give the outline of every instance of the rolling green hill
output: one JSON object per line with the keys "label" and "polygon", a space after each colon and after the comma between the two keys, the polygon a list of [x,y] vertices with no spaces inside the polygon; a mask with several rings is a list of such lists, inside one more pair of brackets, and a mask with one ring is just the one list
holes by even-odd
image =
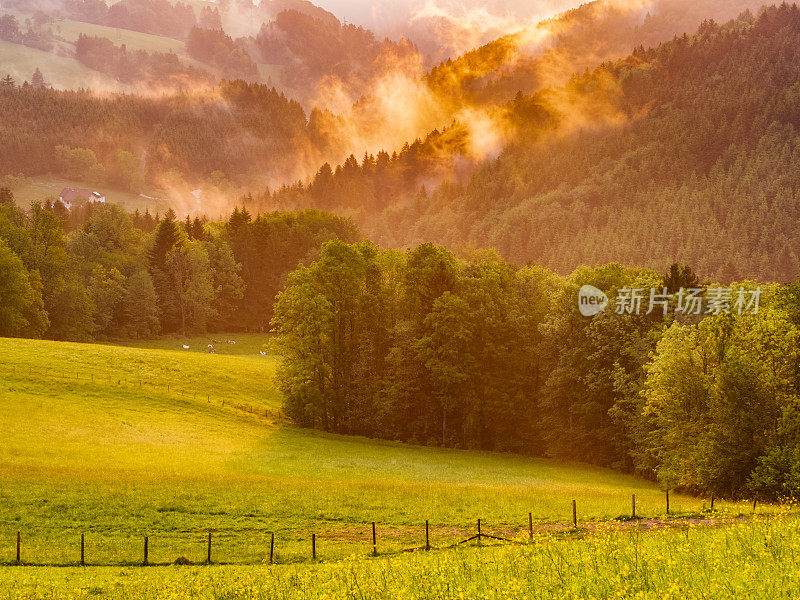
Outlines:
{"label": "rolling green hill", "polygon": [[113,41],[115,45],[125,45],[131,51],[143,50],[149,52],[172,52],[179,55],[185,51],[185,43],[179,40],[125,29],[110,27],[65,19],[56,22],[59,34],[67,41],[73,43],[77,40],[80,34],[106,38]]}
{"label": "rolling green hill", "polygon": [[[185,42],[176,39],[124,29],[68,19],[61,16],[55,16],[52,27],[57,37],[69,43],[74,43],[81,34],[106,38],[111,40],[118,45],[125,44],[130,51],[143,50],[150,52],[173,52],[179,54],[185,50]],[[4,8],[0,14],[9,14],[15,16],[20,24],[33,17],[33,12],[25,12]]]}
{"label": "rolling green hill", "polygon": [[[263,350],[268,340],[268,334],[208,334],[192,336],[182,336],[178,334],[164,335],[154,339],[123,342],[120,345],[153,350],[179,350],[191,353],[208,353],[208,345],[213,344],[217,355],[228,355],[256,357]],[[228,339],[236,343],[231,344],[227,343]],[[189,346],[184,350],[183,345]]]}
{"label": "rolling green hill", "polygon": [[[76,540],[86,532],[89,561],[102,564],[141,561],[141,537],[151,535],[151,561],[168,563],[183,555],[195,562],[204,558],[203,532],[214,529],[219,561],[259,561],[264,555],[267,532],[276,531],[281,559],[292,561],[305,557],[311,531],[318,533],[320,552],[331,558],[365,550],[369,521],[380,523],[383,548],[396,550],[420,544],[425,519],[432,523],[432,543],[443,544],[471,530],[476,518],[483,518],[487,527],[511,536],[526,531],[528,511],[537,523],[567,523],[571,518],[571,499],[577,499],[581,520],[610,519],[630,512],[631,493],[636,493],[639,515],[663,516],[663,492],[650,483],[606,470],[514,456],[427,448],[327,435],[288,426],[279,415],[281,397],[273,385],[274,359],[257,356],[223,356],[176,351],[1,339],[0,399],[0,562],[12,561],[14,532],[22,531],[25,562],[67,564],[76,561]],[[674,496],[673,512],[698,511],[701,500]],[[231,407],[232,403],[252,410],[254,414]]]}
{"label": "rolling green hill", "polygon": [[10,42],[0,41],[0,76],[10,75],[20,84],[24,81],[30,81],[36,68],[41,70],[47,83],[57,89],[94,89],[98,91],[126,91],[126,87],[108,77],[81,64],[73,58],[61,56]]}

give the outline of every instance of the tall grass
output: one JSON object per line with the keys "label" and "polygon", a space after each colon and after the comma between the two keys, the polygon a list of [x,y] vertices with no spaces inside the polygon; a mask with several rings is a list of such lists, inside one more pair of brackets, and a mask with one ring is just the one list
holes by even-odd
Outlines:
{"label": "tall grass", "polygon": [[122,568],[0,568],[0,599],[30,599],[95,598],[136,600],[197,598],[234,600],[362,598],[394,600],[417,599],[486,599],[505,598],[586,600],[615,598],[658,599],[795,599],[800,590],[800,519],[788,515],[772,519],[747,521],[721,528],[689,526],[681,530],[642,531],[609,529],[588,535],[563,537],[541,536],[529,545],[513,545],[420,552],[387,558],[352,557],[341,561],[312,565]]}

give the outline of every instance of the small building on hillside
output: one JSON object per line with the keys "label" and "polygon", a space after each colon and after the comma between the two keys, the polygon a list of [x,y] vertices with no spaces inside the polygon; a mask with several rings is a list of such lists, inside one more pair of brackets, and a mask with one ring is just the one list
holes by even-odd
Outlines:
{"label": "small building on hillside", "polygon": [[63,188],[59,196],[59,200],[64,207],[69,211],[74,207],[79,206],[85,203],[106,203],[106,196],[102,193],[86,189]]}

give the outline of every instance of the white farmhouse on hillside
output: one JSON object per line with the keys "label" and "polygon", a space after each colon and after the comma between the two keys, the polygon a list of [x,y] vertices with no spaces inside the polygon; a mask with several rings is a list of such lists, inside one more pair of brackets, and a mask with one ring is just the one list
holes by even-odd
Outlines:
{"label": "white farmhouse on hillside", "polygon": [[68,211],[72,210],[73,206],[77,206],[85,202],[106,204],[106,196],[102,193],[86,189],[63,188],[59,196],[59,201]]}

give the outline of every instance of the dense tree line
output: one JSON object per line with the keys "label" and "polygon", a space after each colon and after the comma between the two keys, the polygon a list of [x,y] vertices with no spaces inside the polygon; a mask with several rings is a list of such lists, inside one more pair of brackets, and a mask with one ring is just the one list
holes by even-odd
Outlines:
{"label": "dense tree line", "polygon": [[375,35],[367,29],[350,24],[343,24],[331,15],[324,16],[299,10],[283,10],[268,22],[264,23],[254,41],[253,54],[261,57],[262,62],[286,66],[281,83],[295,90],[306,100],[314,100],[320,83],[333,78],[354,98],[370,93],[369,82],[375,77],[403,62],[417,56],[418,50],[412,43],[404,39],[397,41],[376,39]]}
{"label": "dense tree line", "polygon": [[0,336],[44,337],[62,340],[145,338],[162,333],[261,330],[269,323],[274,301],[285,275],[301,262],[313,260],[323,242],[339,237],[351,241],[359,238],[354,226],[344,219],[311,211],[297,214],[273,213],[254,218],[238,210],[225,223],[211,223],[198,217],[180,223],[171,210],[161,219],[146,212],[129,215],[114,205],[86,204],[69,213],[59,202],[35,203],[27,213],[16,206],[8,188],[0,189]]}
{"label": "dense tree line", "polygon": [[44,26],[53,21],[48,16],[41,12],[36,12],[32,19],[27,19],[27,26],[24,31],[20,26],[16,16],[9,14],[0,15],[0,40],[23,45],[47,52],[51,51],[54,46],[54,41],[52,31]]}
{"label": "dense tree line", "polygon": [[[278,375],[287,414],[300,425],[331,431],[443,446],[517,452],[593,463],[658,478],[666,487],[731,496],[787,497],[800,495],[797,460],[800,449],[800,422],[798,418],[800,285],[761,287],[760,304],[751,304],[760,289],[747,281],[727,288],[709,284],[701,314],[680,310],[684,291],[701,285],[691,269],[673,266],[665,276],[649,270],[612,264],[597,268],[581,267],[565,278],[541,267],[514,267],[492,252],[475,252],[461,260],[442,247],[426,244],[405,252],[382,251],[370,243],[330,242],[324,246],[319,260],[292,273],[274,308],[274,348],[285,358]],[[627,289],[664,290],[667,310],[620,311],[615,308]],[[607,292],[612,302],[606,312],[589,319],[578,311],[578,290],[588,284]],[[727,289],[729,310],[714,302],[714,289]]]}
{"label": "dense tree line", "polygon": [[226,223],[225,236],[229,243],[235,259],[242,267],[241,274],[244,284],[243,294],[235,304],[235,309],[227,325],[231,329],[257,331],[268,331],[275,297],[282,287],[285,274],[300,262],[308,262],[317,255],[320,247],[325,240],[336,239],[351,243],[361,237],[351,220],[312,210],[298,213],[281,212],[264,214],[254,218],[246,209],[236,208]]}
{"label": "dense tree line", "polygon": [[80,34],[75,43],[75,56],[78,61],[90,68],[106,74],[120,82],[128,84],[160,84],[172,87],[209,86],[215,84],[216,78],[206,71],[198,68],[183,64],[175,53],[149,52],[143,50],[129,51],[125,45],[117,46],[109,39]]}
{"label": "dense tree line", "polygon": [[240,79],[252,81],[257,80],[259,76],[257,66],[243,45],[235,41],[220,28],[216,29],[206,29],[193,26],[189,33],[186,46],[187,53],[194,59],[215,67],[226,79]]}
{"label": "dense tree line", "polygon": [[[235,81],[220,83],[208,97],[179,94],[168,96],[105,95],[100,97],[88,91],[63,91],[6,85],[0,86],[0,110],[4,117],[0,125],[0,173],[30,175],[50,173],[59,164],[58,147],[91,152],[106,172],[116,170],[120,153],[129,153],[137,164],[125,169],[148,183],[157,183],[170,171],[196,187],[217,171],[224,172],[230,180],[241,182],[287,177],[304,167],[297,160],[314,154],[313,131],[301,106],[274,90],[265,86]],[[98,171],[90,164],[87,173],[73,173],[78,180],[92,182]]]}
{"label": "dense tree line", "polygon": [[[631,48],[653,46],[689,31],[694,31],[705,20],[727,21],[746,10],[759,10],[764,3],[760,0],[654,0],[646,4],[646,12],[643,16],[640,5],[608,2],[588,2],[538,24],[535,31],[525,30],[507,35],[433,67],[426,76],[427,84],[442,93],[461,95],[479,103],[510,101],[517,93],[533,94],[557,80],[554,74],[568,75],[596,68],[601,61],[614,60],[630,53]],[[528,54],[519,51],[538,37],[544,39],[543,47]]]}

